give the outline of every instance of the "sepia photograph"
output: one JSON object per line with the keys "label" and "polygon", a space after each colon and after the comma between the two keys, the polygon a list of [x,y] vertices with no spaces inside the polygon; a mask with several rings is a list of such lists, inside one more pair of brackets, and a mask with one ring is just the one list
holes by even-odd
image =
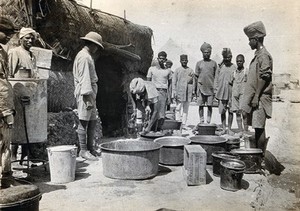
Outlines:
{"label": "sepia photograph", "polygon": [[62,210],[87,211],[91,210],[132,211],[265,210],[300,210],[300,24],[300,2],[296,0],[150,0],[0,0],[0,211],[47,211]]}

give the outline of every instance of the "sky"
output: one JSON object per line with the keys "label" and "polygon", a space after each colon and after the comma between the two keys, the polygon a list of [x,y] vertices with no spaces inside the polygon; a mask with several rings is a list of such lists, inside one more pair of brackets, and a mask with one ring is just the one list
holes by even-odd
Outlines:
{"label": "sky", "polygon": [[[291,73],[293,77],[300,79],[300,29],[299,25],[300,21],[300,0],[294,0],[208,0],[110,0],[106,1],[102,0],[92,0],[92,7],[124,18],[124,11],[126,11],[126,19],[134,23],[150,27],[153,31],[152,47],[156,56],[161,47],[171,38],[191,56],[202,60],[202,55],[199,49],[203,42],[209,42],[212,46],[212,57],[217,54],[221,57],[222,48],[227,47],[231,48],[233,55],[233,62],[235,62],[235,56],[240,53],[245,55],[246,59],[245,67],[249,64],[255,52],[250,49],[248,43],[248,39],[244,33],[243,28],[253,22],[261,20],[265,25],[267,33],[264,44],[273,57],[274,63],[274,73]],[[90,0],[76,0],[80,3],[90,6]],[[195,64],[190,64],[191,69],[195,67]]]}

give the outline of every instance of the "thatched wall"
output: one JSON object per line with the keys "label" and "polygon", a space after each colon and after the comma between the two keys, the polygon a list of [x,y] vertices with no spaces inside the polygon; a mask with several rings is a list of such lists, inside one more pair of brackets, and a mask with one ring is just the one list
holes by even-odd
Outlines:
{"label": "thatched wall", "polygon": [[[137,75],[145,75],[151,64],[153,53],[151,46],[152,30],[147,27],[138,25],[122,18],[83,6],[78,5],[75,1],[66,0],[26,0],[22,1],[18,0],[0,0],[0,14],[8,16],[15,20],[15,24],[20,28],[23,26],[33,26],[40,34],[48,48],[52,49],[54,53],[57,57],[52,61],[52,68],[48,85],[48,103],[50,112],[57,112],[67,107],[74,107],[73,90],[74,90],[72,74],[69,74],[72,70],[73,59],[82,46],[80,38],[90,31],[95,31],[101,34],[105,43],[106,50],[99,57],[96,63],[96,66],[99,78],[99,92],[97,105],[103,125],[103,131],[104,135],[109,134],[115,135],[122,134],[126,123],[127,91],[130,80]],[[31,10],[29,7],[31,1],[33,6]],[[27,8],[24,7],[24,1],[27,6]]]}

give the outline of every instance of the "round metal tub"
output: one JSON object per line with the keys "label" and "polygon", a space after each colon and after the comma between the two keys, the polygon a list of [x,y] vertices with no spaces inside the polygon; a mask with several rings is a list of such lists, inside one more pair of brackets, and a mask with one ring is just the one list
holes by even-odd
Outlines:
{"label": "round metal tub", "polygon": [[167,137],[158,138],[153,141],[162,145],[162,147],[160,150],[160,154],[159,161],[161,164],[170,165],[181,165],[183,164],[184,156],[184,145],[190,144],[191,140],[187,138],[178,136],[165,136]]}
{"label": "round metal tub", "polygon": [[246,167],[245,169],[245,173],[260,173],[261,167],[262,158],[263,154],[262,150],[257,148],[249,148],[247,149],[235,149],[231,150],[232,153],[237,154],[239,155],[241,160],[245,163]]}
{"label": "round metal tub", "polygon": [[221,167],[220,162],[224,160],[240,159],[239,155],[228,152],[222,151],[219,151],[212,153],[213,161],[213,175],[216,176],[220,176],[220,169]]}
{"label": "round metal tub", "polygon": [[157,143],[147,141],[129,140],[119,140],[106,143],[100,144],[102,155],[103,173],[105,177],[120,179],[144,179],[153,177],[157,174],[158,170],[159,156],[159,150],[162,146]]}
{"label": "round metal tub", "polygon": [[0,201],[0,210],[3,211],[13,211],[17,210],[28,211],[38,211],[39,209],[39,202],[42,197],[42,195],[39,190],[38,187],[26,181],[22,181],[17,179],[15,180],[20,183],[19,185],[0,190],[0,196],[1,194]]}
{"label": "round metal tub", "polygon": [[190,137],[192,144],[200,144],[202,148],[206,150],[207,154],[207,164],[212,164],[213,160],[212,157],[212,153],[218,151],[225,151],[226,139],[222,137],[214,135],[196,135],[198,136]]}

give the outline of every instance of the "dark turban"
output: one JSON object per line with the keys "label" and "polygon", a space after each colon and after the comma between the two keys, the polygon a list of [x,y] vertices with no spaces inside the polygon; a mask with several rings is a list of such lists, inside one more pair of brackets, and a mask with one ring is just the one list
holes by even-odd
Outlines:
{"label": "dark turban", "polygon": [[211,50],[212,48],[210,44],[205,42],[201,45],[200,49],[202,53],[203,51],[207,50]]}
{"label": "dark turban", "polygon": [[266,36],[266,32],[264,24],[260,21],[256,22],[255,22],[249,25],[244,28],[244,32],[247,36],[249,38],[257,38],[264,37]]}
{"label": "dark turban", "polygon": [[232,57],[232,53],[230,48],[223,48],[222,55],[224,57],[230,56],[231,55]]}

